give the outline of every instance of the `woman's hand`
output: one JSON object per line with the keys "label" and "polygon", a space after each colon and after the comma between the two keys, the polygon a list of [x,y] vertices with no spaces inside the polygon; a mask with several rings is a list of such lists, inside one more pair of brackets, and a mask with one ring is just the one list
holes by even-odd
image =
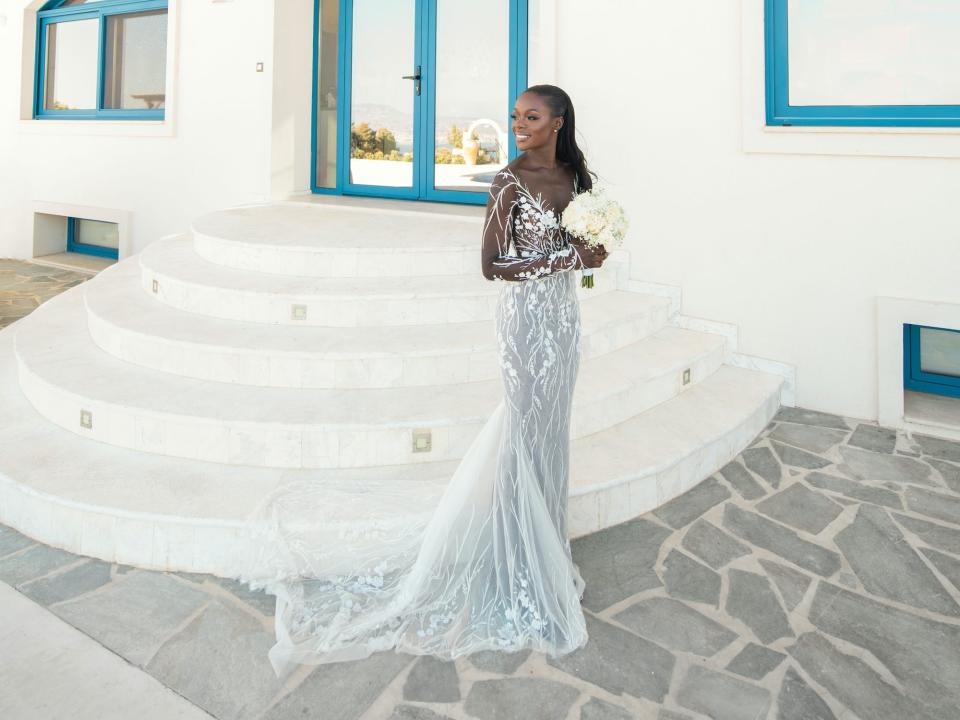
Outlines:
{"label": "woman's hand", "polygon": [[579,254],[583,268],[596,268],[600,267],[609,254],[602,244],[594,247],[588,246],[580,243],[572,242],[570,243],[575,246],[575,251]]}

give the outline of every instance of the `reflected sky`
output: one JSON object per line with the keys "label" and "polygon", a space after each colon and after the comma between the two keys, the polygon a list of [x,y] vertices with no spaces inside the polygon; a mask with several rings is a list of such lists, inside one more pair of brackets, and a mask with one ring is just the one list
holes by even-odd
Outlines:
{"label": "reflected sky", "polygon": [[[437,39],[438,135],[444,136],[450,121],[466,118],[491,117],[502,125],[507,122],[508,54],[508,5],[506,0],[438,0]],[[376,127],[389,123],[402,144],[412,132],[413,93],[411,81],[400,78],[414,72],[414,0],[354,0],[352,102],[355,122],[367,121]]]}
{"label": "reflected sky", "polygon": [[[145,107],[145,101],[133,96],[139,94],[165,94],[165,62],[167,13],[149,12],[114,17],[109,20],[107,68],[112,66],[110,44],[115,28],[122,25],[121,63],[119,69],[119,87],[122,97],[122,107],[129,108]],[[107,99],[107,106],[116,106]]]}
{"label": "reflected sky", "polygon": [[869,104],[960,104],[960,2],[956,0],[788,0],[790,84],[791,105]]}
{"label": "reflected sky", "polygon": [[[165,91],[166,12],[145,12],[112,17],[108,20],[111,30],[108,34],[107,89],[116,72],[117,88],[122,90],[122,102],[106,103],[109,107],[142,108],[147,106],[143,99],[133,98],[134,94],[150,93],[162,97]],[[66,109],[95,109],[97,102],[96,98],[100,29],[99,18],[52,23],[47,26],[46,107],[51,110],[58,106]],[[112,57],[113,30],[122,25],[122,42],[120,59],[116,60]]]}
{"label": "reflected sky", "polygon": [[99,20],[93,19],[47,25],[47,81],[45,106],[49,109],[60,107],[67,109],[90,109],[96,107]]}

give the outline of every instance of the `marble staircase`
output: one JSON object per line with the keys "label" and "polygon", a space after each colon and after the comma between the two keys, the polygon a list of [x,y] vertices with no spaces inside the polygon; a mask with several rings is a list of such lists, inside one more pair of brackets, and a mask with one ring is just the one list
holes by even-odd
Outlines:
{"label": "marble staircase", "polygon": [[[242,545],[243,519],[267,491],[304,473],[320,482],[444,483],[502,395],[493,318],[500,284],[484,280],[479,271],[480,216],[282,202],[224,210],[197,218],[187,235],[162,239],[49,301],[0,333],[0,520],[42,542],[106,560],[151,568],[233,575]],[[569,526],[574,537],[645,513],[688,489],[734,457],[763,429],[780,406],[781,376],[726,364],[726,338],[672,325],[669,298],[628,291],[626,253],[617,250],[598,272],[595,289],[579,289],[583,325],[582,362],[573,400]],[[414,436],[429,435],[429,450],[415,447]]]}

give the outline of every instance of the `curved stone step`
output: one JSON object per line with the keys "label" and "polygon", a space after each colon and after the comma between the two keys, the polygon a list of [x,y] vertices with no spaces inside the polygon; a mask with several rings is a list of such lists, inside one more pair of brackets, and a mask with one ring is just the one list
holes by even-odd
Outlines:
{"label": "curved stone step", "polygon": [[[481,274],[453,276],[411,276],[376,278],[337,277],[321,278],[276,275],[224,267],[207,261],[196,254],[188,238],[174,237],[154,242],[139,254],[144,289],[163,302],[177,308],[207,316],[261,323],[347,327],[366,326],[399,326],[492,320],[502,283],[486,280]],[[577,288],[578,294],[611,292],[617,288],[617,276],[621,263],[608,262],[598,272],[594,289]]]}
{"label": "curved stone step", "polygon": [[483,218],[419,212],[282,202],[220,210],[200,216],[191,224],[193,245],[199,255],[210,262],[238,269],[286,275],[321,277],[394,277],[432,275],[477,275],[480,271],[480,251]]}
{"label": "curved stone step", "polygon": [[[116,357],[146,367],[189,377],[242,384],[278,387],[328,388],[420,386],[494,379],[500,377],[494,323],[489,320],[443,325],[409,325],[395,328],[294,326],[251,323],[201,316],[160,303],[143,292],[140,282],[140,268],[135,258],[129,258],[104,271],[83,286],[91,336],[102,349]],[[623,347],[653,333],[666,323],[670,305],[666,298],[619,291],[591,295],[587,293],[581,304],[583,358],[591,358]]]}
{"label": "curved stone step", "polygon": [[[18,324],[15,344],[21,388],[40,413],[62,427],[95,440],[132,449],[216,462],[273,467],[352,467],[461,458],[475,434],[503,395],[501,380],[418,387],[343,389],[310,389],[243,386],[185,378],[123,362],[99,349],[88,334],[82,296],[67,292],[50,300]],[[581,363],[574,395],[572,438],[594,433],[635,415],[684,391],[681,375],[689,367],[691,385],[712,374],[723,361],[723,337],[666,326],[651,337]],[[430,429],[431,451],[413,452],[414,431]]]}
{"label": "curved stone step", "polygon": [[[242,551],[243,520],[264,496],[282,482],[303,475],[316,480],[443,483],[451,476],[457,461],[339,470],[288,470],[210,463],[139,452],[86,440],[51,423],[36,412],[17,386],[11,327],[0,331],[0,521],[39,541],[102,560],[164,570],[207,572],[234,578]],[[569,529],[571,538],[608,527],[651,510],[688,489],[724,465],[752,441],[777,411],[782,378],[758,371],[724,366],[689,390],[628,421],[572,442]]]}

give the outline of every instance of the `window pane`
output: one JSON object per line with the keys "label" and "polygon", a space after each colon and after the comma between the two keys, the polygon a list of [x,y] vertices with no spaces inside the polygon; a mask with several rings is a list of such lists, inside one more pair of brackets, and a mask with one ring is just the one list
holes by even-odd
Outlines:
{"label": "window pane", "polygon": [[509,84],[509,0],[437,0],[437,22],[435,187],[439,189],[486,192],[496,172],[506,164],[508,152]]}
{"label": "window pane", "polygon": [[960,105],[960,3],[953,0],[788,0],[789,92],[791,105]]}
{"label": "window pane", "polygon": [[932,328],[922,327],[920,331],[920,348],[921,368],[923,372],[960,377],[960,332],[954,332]]}
{"label": "window pane", "polygon": [[319,64],[318,69],[316,147],[316,186],[326,188],[336,187],[337,127],[337,100],[338,96],[337,75],[338,31],[338,0],[321,0],[319,18],[317,60]]}
{"label": "window pane", "polygon": [[536,84],[551,83],[555,80],[554,56],[555,48],[553,42],[555,38],[555,8],[552,3],[539,0],[528,0],[528,86]]}
{"label": "window pane", "polygon": [[96,109],[98,56],[99,19],[93,18],[84,20],[54,23],[46,25],[46,39],[44,108],[48,110]]}
{"label": "window pane", "polygon": [[75,241],[79,243],[117,249],[119,245],[118,227],[116,223],[83,219],[75,219]]}
{"label": "window pane", "polygon": [[353,11],[350,181],[354,184],[362,184],[410,188],[413,184],[413,154],[414,86],[412,80],[402,78],[414,74],[415,1],[411,0],[387,2],[380,0],[354,0]]}
{"label": "window pane", "polygon": [[162,10],[107,16],[104,108],[155,109],[164,107],[167,27],[167,12]]}

